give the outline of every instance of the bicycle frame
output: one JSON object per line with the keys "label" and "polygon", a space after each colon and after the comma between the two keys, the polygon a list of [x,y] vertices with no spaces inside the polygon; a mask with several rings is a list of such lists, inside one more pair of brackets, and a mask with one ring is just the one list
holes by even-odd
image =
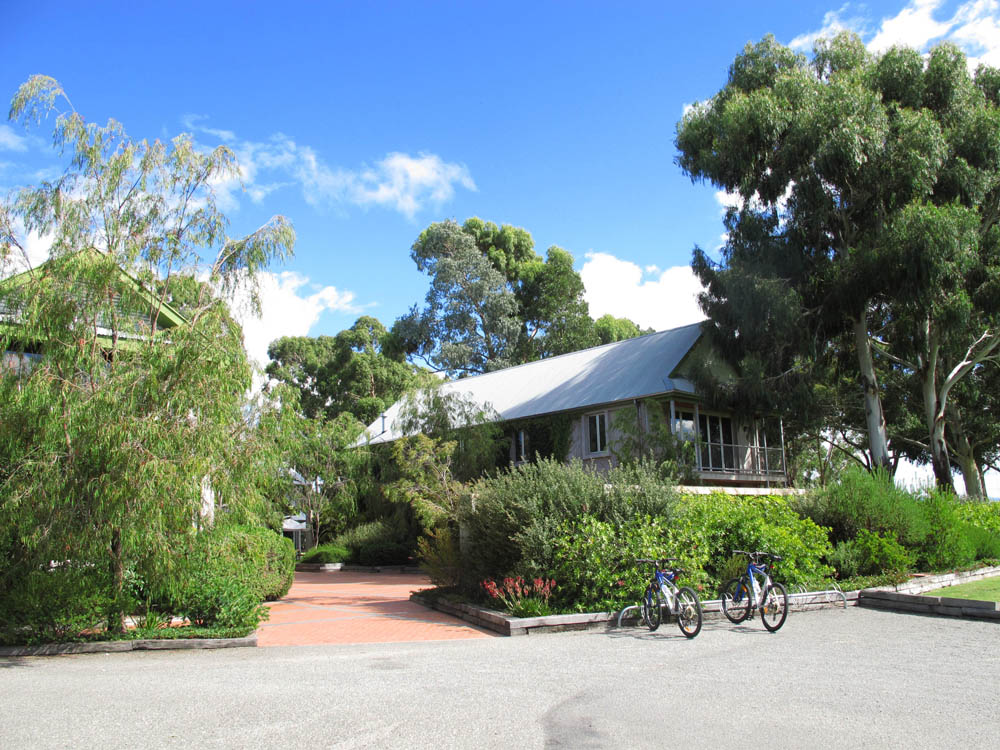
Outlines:
{"label": "bicycle frame", "polygon": [[[764,594],[767,589],[772,583],[766,564],[756,564],[749,560],[744,576],[749,579],[751,585],[752,597],[751,606],[756,609],[762,607]],[[761,583],[758,583],[758,575],[763,579]]]}
{"label": "bicycle frame", "polygon": [[654,566],[654,576],[650,580],[650,584],[654,584],[660,595],[668,606],[670,614],[677,614],[678,609],[677,600],[677,596],[678,588],[675,583],[676,577],[673,571],[660,569],[659,566]]}

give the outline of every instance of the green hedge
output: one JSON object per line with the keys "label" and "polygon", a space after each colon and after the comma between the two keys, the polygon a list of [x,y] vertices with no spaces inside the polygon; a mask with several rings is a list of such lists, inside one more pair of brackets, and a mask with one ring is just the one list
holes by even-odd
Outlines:
{"label": "green hedge", "polygon": [[556,565],[555,542],[566,530],[566,525],[587,516],[616,525],[626,524],[636,517],[646,515],[667,518],[678,496],[672,486],[664,482],[655,468],[647,465],[618,468],[604,474],[586,470],[579,461],[568,464],[545,458],[533,464],[525,464],[474,484],[461,509],[460,516],[470,541],[463,549],[463,587],[470,593],[478,593],[482,581],[515,573],[529,579],[550,576]]}
{"label": "green hedge", "polygon": [[316,563],[321,564],[342,563],[348,561],[351,556],[350,550],[345,546],[334,543],[328,543],[311,548],[302,555],[300,562],[305,563]]}

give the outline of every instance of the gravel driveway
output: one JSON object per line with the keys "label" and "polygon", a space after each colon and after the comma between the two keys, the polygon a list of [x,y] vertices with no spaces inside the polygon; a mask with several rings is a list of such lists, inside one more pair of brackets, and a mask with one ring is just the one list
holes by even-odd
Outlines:
{"label": "gravel driveway", "polygon": [[0,748],[75,748],[142,747],[488,748],[737,747],[746,744],[756,748],[899,747],[1000,747],[1000,627],[991,623],[907,615],[852,608],[791,613],[784,629],[771,636],[757,621],[736,627],[726,622],[707,622],[700,636],[688,642],[671,622],[652,634],[640,629],[442,642],[325,646],[0,659]]}

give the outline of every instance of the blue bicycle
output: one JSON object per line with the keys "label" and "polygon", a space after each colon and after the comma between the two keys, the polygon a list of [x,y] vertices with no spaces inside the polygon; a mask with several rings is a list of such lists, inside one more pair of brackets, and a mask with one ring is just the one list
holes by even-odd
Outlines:
{"label": "blue bicycle", "polygon": [[773,568],[773,563],[782,560],[780,556],[765,552],[748,552],[740,550],[733,550],[733,554],[745,555],[748,559],[746,571],[740,576],[727,581],[722,587],[721,594],[722,609],[727,619],[736,624],[752,618],[755,610],[759,610],[764,627],[770,632],[774,632],[781,628],[787,616],[788,604],[788,594],[783,584],[771,580],[770,572]]}
{"label": "blue bicycle", "polygon": [[653,572],[640,604],[641,621],[653,632],[660,626],[663,606],[668,607],[668,613],[676,616],[679,628],[688,639],[698,635],[702,626],[702,612],[698,595],[689,587],[677,587],[676,582],[680,574],[686,572],[682,568],[668,567],[668,563],[672,562],[677,558],[666,558],[658,561],[650,559],[637,559],[638,563],[653,565]]}

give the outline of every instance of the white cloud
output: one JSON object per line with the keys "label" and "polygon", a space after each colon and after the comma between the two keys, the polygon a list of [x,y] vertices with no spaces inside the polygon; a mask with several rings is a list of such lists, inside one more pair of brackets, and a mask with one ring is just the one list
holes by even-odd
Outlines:
{"label": "white cloud", "polygon": [[835,11],[828,11],[824,15],[822,28],[817,31],[809,32],[796,37],[788,44],[792,49],[802,52],[811,52],[817,39],[822,38],[830,38],[843,31],[853,31],[864,37],[867,24],[864,18],[860,16],[849,16],[850,10],[850,2]]}
{"label": "white cloud", "polygon": [[0,124],[0,151],[8,151],[23,152],[27,150],[28,146],[28,139],[19,135],[8,125]]}
{"label": "white cloud", "polygon": [[588,253],[580,273],[585,286],[585,298],[588,303],[591,316],[596,319],[608,313],[616,317],[627,317],[642,327],[651,327],[661,331],[705,319],[697,303],[697,294],[702,291],[702,286],[690,268],[686,266],[668,268],[651,277],[643,278],[643,269],[636,264],[605,253]]}
{"label": "white cloud", "polygon": [[259,290],[261,301],[261,314],[259,318],[250,311],[247,289],[240,290],[230,305],[234,316],[243,327],[245,347],[250,357],[263,367],[268,361],[267,348],[272,341],[283,336],[306,336],[324,311],[360,312],[352,292],[329,286],[314,288],[307,277],[294,272],[286,271],[278,273],[265,272],[259,275]]}
{"label": "white cloud", "polygon": [[263,142],[240,140],[232,131],[209,128],[200,124],[204,117],[188,115],[182,122],[188,129],[223,141],[234,151],[240,166],[239,179],[218,180],[213,186],[220,208],[229,212],[238,208],[239,194],[245,189],[251,200],[258,202],[275,190],[295,184],[301,188],[304,200],[315,206],[355,205],[364,207],[379,206],[395,210],[410,218],[428,205],[440,205],[453,199],[457,186],[475,192],[476,186],[466,165],[444,161],[438,154],[421,153],[415,156],[394,151],[373,164],[351,169],[327,165],[313,148],[296,143],[292,138],[280,133]]}
{"label": "white cloud", "polygon": [[931,42],[945,36],[955,23],[955,19],[941,21],[934,19],[934,13],[942,4],[942,0],[914,0],[894,17],[883,19],[877,34],[868,43],[868,48],[874,52],[882,52],[895,45],[913,47],[921,49]]}
{"label": "white cloud", "polygon": [[788,45],[801,51],[810,51],[817,38],[830,37],[843,30],[854,31],[867,41],[868,49],[878,54],[895,45],[912,47],[926,52],[930,45],[943,41],[952,41],[968,55],[970,71],[974,71],[979,62],[1000,67],[1000,4],[995,0],[968,0],[959,4],[949,16],[943,0],[911,0],[897,14],[880,19],[876,24],[864,15],[868,12],[864,4],[847,3],[837,10],[825,13],[822,29],[798,35]]}

